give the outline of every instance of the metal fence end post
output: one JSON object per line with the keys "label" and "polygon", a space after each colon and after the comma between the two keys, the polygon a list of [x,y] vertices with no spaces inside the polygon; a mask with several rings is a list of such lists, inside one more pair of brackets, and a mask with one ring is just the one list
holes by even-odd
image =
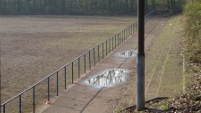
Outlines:
{"label": "metal fence end post", "polygon": [[58,81],[59,83],[58,78],[58,72],[57,70],[56,81],[56,88],[57,86],[56,91],[57,89],[56,93],[58,97],[59,93]]}

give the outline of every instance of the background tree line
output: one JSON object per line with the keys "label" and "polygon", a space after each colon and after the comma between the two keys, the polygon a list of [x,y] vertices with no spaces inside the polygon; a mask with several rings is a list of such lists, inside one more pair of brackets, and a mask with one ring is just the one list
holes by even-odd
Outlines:
{"label": "background tree line", "polygon": [[[0,0],[0,14],[9,14],[7,15],[16,14],[56,14],[61,15],[59,14],[78,15],[132,15],[136,14],[137,10],[137,0]],[[154,6],[155,0],[146,0],[146,10],[152,10]]]}

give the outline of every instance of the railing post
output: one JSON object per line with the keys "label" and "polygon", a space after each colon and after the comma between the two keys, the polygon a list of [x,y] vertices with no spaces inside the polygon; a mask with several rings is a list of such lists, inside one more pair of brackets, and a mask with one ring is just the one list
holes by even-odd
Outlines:
{"label": "railing post", "polygon": [[21,103],[22,105],[21,99],[21,95],[19,95],[19,113],[22,113],[22,108]]}
{"label": "railing post", "polygon": [[133,25],[133,35],[135,32],[135,22]]}
{"label": "railing post", "polygon": [[107,39],[106,42],[106,57],[107,55],[107,48],[108,50],[107,43]]}
{"label": "railing post", "polygon": [[121,32],[119,32],[118,36],[119,34],[119,46],[121,43]]}
{"label": "railing post", "polygon": [[104,59],[104,41],[102,44],[102,59]]}
{"label": "railing post", "polygon": [[126,33],[127,37],[126,37],[128,40],[128,35],[129,37],[128,32],[128,28],[127,26]]}
{"label": "railing post", "polygon": [[116,34],[115,36],[115,50],[116,48]]}
{"label": "railing post", "polygon": [[113,49],[114,45],[113,42],[114,44],[114,37],[112,37],[112,52],[114,48]]}
{"label": "railing post", "polygon": [[64,83],[65,87],[64,85],[66,91],[67,87],[65,86],[67,86],[66,77],[66,65],[64,68]]}
{"label": "railing post", "polygon": [[91,60],[90,56],[91,54],[89,49],[89,68],[91,71]]}
{"label": "railing post", "polygon": [[33,113],[35,113],[35,86],[33,86]]}
{"label": "railing post", "polygon": [[100,63],[100,48],[98,44],[98,60]]}
{"label": "railing post", "polygon": [[48,77],[48,101],[50,101],[50,77]]}
{"label": "railing post", "polygon": [[73,61],[71,65],[73,66],[71,66],[72,70],[71,68],[72,73],[72,77],[71,81],[72,85],[74,83],[73,78],[74,80],[74,68]]}
{"label": "railing post", "polygon": [[3,113],[6,113],[6,104],[4,104],[3,107]]}
{"label": "railing post", "polygon": [[124,31],[124,42],[126,39],[125,32],[125,28]]}
{"label": "railing post", "polygon": [[78,59],[78,78],[80,78],[80,56]]}
{"label": "railing post", "polygon": [[119,32],[117,36],[118,36],[118,47],[120,43],[119,38]]}
{"label": "railing post", "polygon": [[132,32],[131,24],[130,26],[130,36],[131,34],[131,30]]}
{"label": "railing post", "polygon": [[121,38],[122,44],[124,42],[123,37],[123,31],[121,31]]}
{"label": "railing post", "polygon": [[119,32],[118,36],[119,34],[119,46],[121,43],[121,34]]}
{"label": "railing post", "polygon": [[133,23],[131,26],[131,36],[133,33]]}
{"label": "railing post", "polygon": [[122,36],[123,32],[122,34],[123,31],[121,31],[121,43],[123,43],[123,34]]}
{"label": "railing post", "polygon": [[121,31],[121,42],[123,43],[124,42],[123,37],[123,31]]}
{"label": "railing post", "polygon": [[56,85],[57,89],[56,87],[56,91],[57,97],[59,95],[59,91],[58,84],[58,72],[57,70],[56,77]]}
{"label": "railing post", "polygon": [[84,54],[84,73],[86,73],[86,54]]}
{"label": "railing post", "polygon": [[109,54],[111,51],[111,37],[109,40]]}
{"label": "railing post", "polygon": [[95,59],[96,61],[95,56],[95,48],[93,48],[93,54],[94,66],[96,65],[96,62]]}

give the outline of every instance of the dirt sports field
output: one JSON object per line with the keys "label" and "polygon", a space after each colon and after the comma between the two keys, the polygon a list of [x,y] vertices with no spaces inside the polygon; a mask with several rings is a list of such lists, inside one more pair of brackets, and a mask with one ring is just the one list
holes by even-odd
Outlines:
{"label": "dirt sports field", "polygon": [[[97,44],[113,36],[132,23],[136,21],[136,17],[104,17],[58,16],[8,16],[4,17],[0,17],[0,23],[1,55],[2,63],[1,67],[2,73],[2,98],[3,102],[27,88],[70,61]],[[182,72],[181,41],[182,28],[181,30],[182,16],[172,16],[168,17],[164,16],[157,16],[147,22],[145,28],[145,34],[146,38],[145,42],[146,58],[145,68],[146,78],[145,91],[146,101],[158,97],[171,97],[181,92],[183,87]],[[54,113],[59,111],[62,113],[69,110],[75,112],[85,111],[88,113],[97,113],[101,111],[105,113],[120,112],[127,107],[135,105],[136,89],[136,71],[133,67],[134,59],[117,59],[111,54],[106,58],[88,74],[89,76],[98,71],[115,65],[119,65],[124,68],[133,70],[133,75],[130,80],[120,86],[104,90],[103,91],[91,90],[94,94],[88,96],[89,90],[84,85],[76,84],[71,88],[64,92],[60,92],[60,96],[54,99],[51,93],[51,99],[53,99],[51,106],[45,104],[47,97],[47,90],[40,90],[40,88],[47,89],[47,80],[43,85],[37,86],[36,91],[37,95],[36,100],[37,110],[45,112],[42,113]],[[22,102],[23,112],[32,113],[32,90],[22,96]],[[123,51],[137,46],[137,34],[133,34],[132,37],[114,51]],[[7,105],[6,111],[10,113],[17,113],[19,101],[18,97],[15,101]],[[14,110],[9,110],[11,106]],[[117,62],[117,61],[122,61],[125,63]],[[84,99],[87,101],[80,101]],[[128,61],[127,64],[124,60]]]}
{"label": "dirt sports field", "polygon": [[109,38],[117,33],[135,21],[135,17],[96,17],[84,16],[86,17],[78,16],[0,16],[0,24],[1,56],[2,62],[1,66],[2,70],[2,102],[3,102],[24,90],[48,75],[65,64],[72,60],[80,54],[104,40]]}

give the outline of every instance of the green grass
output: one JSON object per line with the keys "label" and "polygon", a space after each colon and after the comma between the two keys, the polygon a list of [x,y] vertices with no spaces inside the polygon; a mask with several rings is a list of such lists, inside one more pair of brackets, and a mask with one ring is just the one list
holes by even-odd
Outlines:
{"label": "green grass", "polygon": [[179,45],[181,41],[181,39],[180,35],[175,32],[181,27],[179,21],[181,17],[182,16],[177,16],[169,19],[164,28],[160,34],[157,38],[147,55],[146,60],[146,73],[147,77],[149,84],[148,82],[149,87],[147,87],[148,93],[147,91],[148,95],[151,90],[152,93],[154,89],[155,95],[155,96],[160,97],[169,96],[173,96],[178,93],[182,91],[182,68],[181,61],[182,63],[181,57],[179,54]]}

